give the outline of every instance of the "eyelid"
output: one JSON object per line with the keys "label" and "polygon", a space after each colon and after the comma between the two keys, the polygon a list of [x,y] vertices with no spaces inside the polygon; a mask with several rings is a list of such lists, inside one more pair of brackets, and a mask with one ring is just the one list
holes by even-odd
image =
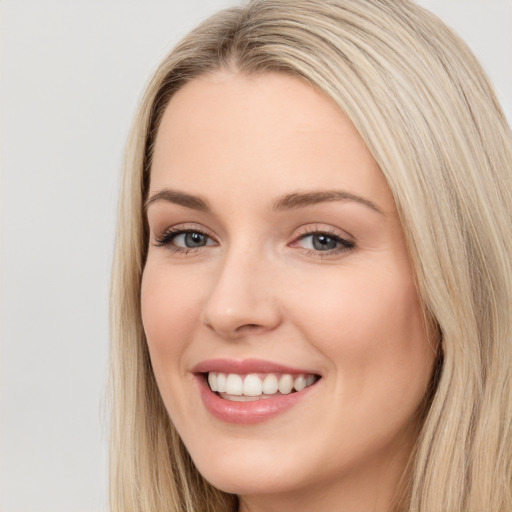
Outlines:
{"label": "eyelid", "polygon": [[[335,256],[354,249],[355,243],[352,236],[347,233],[331,226],[315,224],[309,224],[300,227],[292,242],[287,245],[290,247],[300,249],[306,256],[321,257]],[[219,245],[218,240],[203,225],[192,223],[185,223],[171,226],[163,230],[160,235],[154,234],[154,245],[158,247],[163,247],[170,251],[180,254],[196,253],[208,247]],[[301,241],[315,235],[324,235],[336,241],[336,247],[324,250],[315,248],[300,247]],[[179,236],[188,233],[198,233],[208,238],[207,244],[196,247],[188,247],[174,244],[173,241]]]}
{"label": "eyelid", "polygon": [[353,237],[347,233],[346,234],[330,226],[321,226],[317,224],[303,227],[290,245],[292,247],[297,247],[300,242],[309,236],[318,235],[325,235],[336,240],[340,245],[335,248],[323,251],[318,249],[298,248],[306,251],[306,256],[322,257],[335,256],[345,252],[353,250],[355,247],[355,242]]}
{"label": "eyelid", "polygon": [[308,224],[301,226],[297,229],[298,233],[295,238],[297,240],[308,235],[315,234],[326,234],[334,237],[339,238],[348,242],[355,243],[355,237],[347,231],[336,228],[330,225],[323,224],[317,223]]}
{"label": "eyelid", "polygon": [[[204,247],[214,245],[218,245],[218,242],[214,236],[205,228],[199,224],[191,223],[186,223],[184,224],[180,224],[168,227],[162,231],[159,235],[155,234],[153,236],[156,247],[166,247],[177,252],[187,252],[191,250],[198,250]],[[172,245],[172,240],[181,234],[188,233],[190,232],[199,233],[214,241],[214,244],[208,244],[205,246],[194,248],[188,248]]]}

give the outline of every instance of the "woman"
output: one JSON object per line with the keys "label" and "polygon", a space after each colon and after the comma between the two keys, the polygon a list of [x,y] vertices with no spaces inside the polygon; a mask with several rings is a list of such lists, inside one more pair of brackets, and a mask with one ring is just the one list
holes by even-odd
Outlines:
{"label": "woman", "polygon": [[146,92],[129,142],[121,198],[112,294],[112,366],[114,398],[111,477],[112,510],[258,511],[265,510],[482,512],[511,510],[512,270],[511,134],[487,79],[467,47],[435,17],[406,0],[258,0],[212,17],[186,37],[160,65]]}

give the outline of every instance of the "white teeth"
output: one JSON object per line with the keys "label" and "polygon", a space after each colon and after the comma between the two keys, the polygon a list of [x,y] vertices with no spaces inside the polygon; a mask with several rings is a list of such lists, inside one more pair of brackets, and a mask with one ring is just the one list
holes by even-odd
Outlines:
{"label": "white teeth", "polygon": [[229,374],[226,379],[226,393],[232,395],[243,395],[243,383],[242,379],[239,375],[235,374]]}
{"label": "white teeth", "polygon": [[212,372],[211,371],[208,375],[208,382],[210,386],[211,390],[217,392],[218,390],[218,378],[216,374]]}
{"label": "white teeth", "polygon": [[258,396],[262,394],[262,382],[258,375],[250,374],[245,377],[243,384],[243,395],[248,396]]}
{"label": "white teeth", "polygon": [[252,401],[256,401],[260,399],[260,397],[256,396],[235,395],[234,395],[229,395],[229,400],[232,401],[238,401],[243,402]]}
{"label": "white teeth", "polygon": [[265,378],[262,385],[262,389],[263,393],[268,395],[275,394],[278,390],[278,382],[277,377],[273,374],[268,374]]}
{"label": "white teeth", "polygon": [[[290,374],[277,374],[269,373],[262,379],[259,374],[249,374],[244,377],[237,374],[227,374],[220,372],[208,372],[208,382],[212,391],[221,393],[225,393],[233,397],[244,397],[256,399],[260,397],[265,398],[278,393],[285,395],[291,393],[295,388],[295,391],[301,391],[307,387],[315,383],[317,379],[314,375],[301,375],[293,376]],[[242,398],[229,398],[233,400],[245,400]]]}
{"label": "white teeth", "polygon": [[[215,391],[222,392],[226,392],[226,374],[222,373],[218,373],[217,376],[217,390]],[[214,372],[209,372],[212,373]]]}
{"label": "white teeth", "polygon": [[284,374],[279,381],[279,389],[280,393],[284,394],[288,394],[292,391],[294,383],[293,377],[288,374]]}
{"label": "white teeth", "polygon": [[305,377],[301,375],[294,380],[294,387],[296,391],[300,391],[304,389],[307,386]]}

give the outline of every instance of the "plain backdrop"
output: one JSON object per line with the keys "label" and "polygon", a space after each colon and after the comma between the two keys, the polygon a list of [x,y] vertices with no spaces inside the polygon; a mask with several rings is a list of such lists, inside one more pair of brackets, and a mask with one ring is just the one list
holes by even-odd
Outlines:
{"label": "plain backdrop", "polygon": [[[175,42],[202,19],[219,8],[239,3],[234,0],[5,0],[0,3],[0,92],[1,96],[0,153],[1,176],[0,201],[1,240],[0,453],[0,512],[89,512],[106,510],[106,484],[107,478],[105,392],[108,344],[108,293],[118,185],[123,148],[137,103],[150,73]],[[512,120],[512,0],[425,0],[420,2],[440,15],[466,39],[484,65],[495,84],[508,117]]]}

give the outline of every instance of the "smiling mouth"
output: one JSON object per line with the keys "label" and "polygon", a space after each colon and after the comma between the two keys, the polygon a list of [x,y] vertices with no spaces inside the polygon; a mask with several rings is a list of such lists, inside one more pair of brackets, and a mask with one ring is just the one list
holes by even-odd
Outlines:
{"label": "smiling mouth", "polygon": [[210,389],[220,397],[225,400],[241,402],[261,400],[299,392],[313,385],[320,379],[320,375],[310,374],[300,374],[294,375],[287,373],[255,373],[245,374],[227,373],[211,371],[203,374],[208,383]]}

